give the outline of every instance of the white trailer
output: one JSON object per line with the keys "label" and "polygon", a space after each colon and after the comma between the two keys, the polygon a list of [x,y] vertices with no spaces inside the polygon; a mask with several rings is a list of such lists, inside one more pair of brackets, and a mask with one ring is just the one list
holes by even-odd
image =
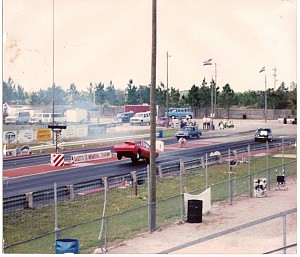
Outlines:
{"label": "white trailer", "polygon": [[85,123],[87,120],[88,114],[86,109],[69,109],[71,110],[66,110],[65,115],[66,115],[67,123]]}

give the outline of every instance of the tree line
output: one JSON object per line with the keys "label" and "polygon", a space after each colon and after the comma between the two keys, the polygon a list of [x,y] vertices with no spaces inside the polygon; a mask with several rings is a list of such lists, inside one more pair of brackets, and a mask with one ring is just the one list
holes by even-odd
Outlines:
{"label": "tree line", "polygon": [[[67,90],[63,90],[61,86],[57,85],[31,92],[26,92],[22,86],[14,83],[13,79],[9,77],[7,82],[3,80],[3,103],[8,103],[14,105],[20,105],[43,106],[52,105],[54,96],[55,105],[73,105],[80,102],[90,105],[103,106],[117,106],[141,104],[150,104],[150,85],[142,85],[136,86],[131,78],[129,81],[125,90],[115,89],[114,85],[112,81],[107,85],[101,82],[97,83],[90,83],[85,91],[83,90],[79,91],[74,83],[71,83]],[[168,94],[168,107],[175,107],[209,108],[212,103],[217,105],[215,107],[229,110],[232,107],[240,107],[256,109],[260,109],[265,108],[265,91],[258,90],[256,91],[250,90],[243,92],[235,92],[231,88],[229,84],[224,85],[221,90],[215,83],[213,79],[207,84],[205,77],[200,85],[192,85],[190,90],[182,92],[172,87],[168,88],[161,82],[156,88],[156,104],[162,107],[166,107],[166,98]],[[267,89],[267,109],[291,109],[294,113],[297,108],[297,85],[293,81],[288,88],[283,81],[280,86],[275,90],[272,88]]]}

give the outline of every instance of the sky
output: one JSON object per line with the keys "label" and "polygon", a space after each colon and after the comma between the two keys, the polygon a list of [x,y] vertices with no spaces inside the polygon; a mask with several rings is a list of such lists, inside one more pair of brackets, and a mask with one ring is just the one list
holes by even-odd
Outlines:
{"label": "sky", "polygon": [[[2,56],[2,77],[5,82],[10,75],[16,85],[20,85],[28,92],[38,91],[52,86],[53,82],[66,91],[73,82],[79,91],[86,90],[90,83],[104,83],[105,87],[112,81],[115,88],[124,90],[131,78],[134,85],[149,85],[151,81],[152,17],[152,0],[3,0],[3,7],[2,31],[3,35]],[[244,92],[250,90],[265,90],[265,77],[269,88],[278,88],[283,81],[288,86],[297,79],[297,56],[296,52],[297,40],[297,9],[296,0],[157,0],[157,69],[156,84],[164,83],[171,87],[181,90],[188,90],[194,85],[200,86],[204,77],[209,83],[213,77],[221,89],[227,82],[235,92]],[[212,65],[203,67],[203,62],[212,58]],[[265,66],[265,72],[258,72]],[[274,75],[276,67],[276,83]]]}

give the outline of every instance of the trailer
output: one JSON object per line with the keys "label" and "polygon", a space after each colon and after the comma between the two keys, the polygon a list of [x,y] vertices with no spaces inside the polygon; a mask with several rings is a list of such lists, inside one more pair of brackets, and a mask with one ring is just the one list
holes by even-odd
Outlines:
{"label": "trailer", "polygon": [[150,105],[148,104],[144,104],[142,105],[125,105],[124,108],[124,112],[131,112],[135,113],[144,112],[149,112],[150,110]]}
{"label": "trailer", "polygon": [[86,109],[69,109],[71,110],[66,110],[65,114],[67,121],[67,123],[85,123],[87,120],[88,114]]}

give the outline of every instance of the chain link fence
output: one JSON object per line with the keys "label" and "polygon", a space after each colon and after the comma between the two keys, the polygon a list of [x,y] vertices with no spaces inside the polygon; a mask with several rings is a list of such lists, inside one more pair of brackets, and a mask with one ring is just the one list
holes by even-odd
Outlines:
{"label": "chain link fence", "polygon": [[[26,197],[32,197],[35,204],[26,209],[21,208],[17,211],[5,213],[3,217],[4,229],[4,253],[46,253],[50,254],[55,252],[55,240],[62,238],[75,238],[79,241],[80,253],[91,253],[91,249],[101,247],[104,251],[109,247],[132,237],[137,234],[148,231],[148,171],[142,170],[124,176],[109,178],[100,178],[89,183],[72,186],[67,186],[55,184],[53,189],[43,191],[43,195],[36,193]],[[206,156],[198,160],[199,164],[187,169],[185,163],[182,159],[174,172],[163,174],[158,167],[156,186],[157,193],[156,212],[156,229],[177,222],[184,222],[187,216],[184,209],[183,193],[199,194],[211,186],[211,202],[226,201],[230,203],[237,197],[245,195],[253,198],[254,180],[260,178],[266,178],[268,182],[267,190],[276,185],[277,175],[294,176],[297,170],[296,161],[284,157],[284,150],[279,148],[277,153],[283,153],[281,158],[271,158],[275,153],[268,153],[266,146],[264,154],[250,155],[250,146],[246,151],[234,153],[229,149],[221,164],[207,165],[212,162]],[[15,239],[16,229],[18,236],[21,240]],[[263,165],[265,169],[257,170]],[[231,161],[236,159],[236,163]],[[22,225],[18,222],[22,220]]]}

